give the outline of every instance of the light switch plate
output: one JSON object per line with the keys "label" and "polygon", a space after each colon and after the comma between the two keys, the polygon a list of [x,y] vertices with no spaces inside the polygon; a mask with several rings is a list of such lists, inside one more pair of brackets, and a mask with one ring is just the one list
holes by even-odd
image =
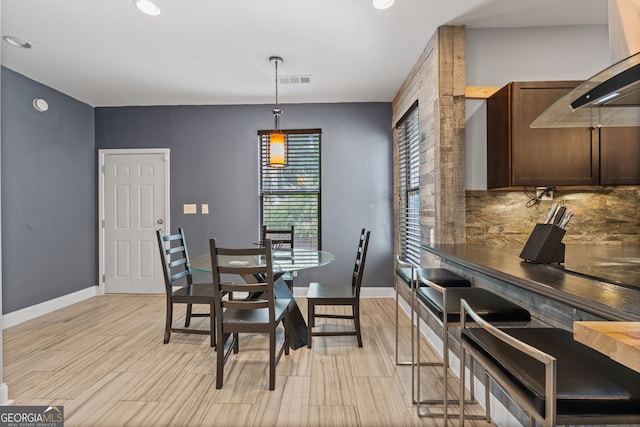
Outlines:
{"label": "light switch plate", "polygon": [[201,213],[204,215],[209,214],[208,204],[202,204],[201,207]]}
{"label": "light switch plate", "polygon": [[197,204],[184,204],[183,207],[183,213],[186,214],[197,214]]}

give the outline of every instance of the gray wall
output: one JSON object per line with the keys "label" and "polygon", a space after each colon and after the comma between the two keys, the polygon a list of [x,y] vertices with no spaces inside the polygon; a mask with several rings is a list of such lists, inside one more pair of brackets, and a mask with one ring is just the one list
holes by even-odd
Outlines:
{"label": "gray wall", "polygon": [[[258,185],[258,130],[272,128],[271,105],[233,105],[229,106],[171,106],[95,108],[97,149],[116,148],[171,148],[171,229],[185,228],[192,256],[208,252],[208,239],[215,236],[221,244],[235,246],[246,245],[258,239],[259,208]],[[336,261],[327,266],[301,272],[296,282],[304,287],[311,281],[350,282],[360,229],[364,227],[372,231],[363,286],[392,286],[392,196],[391,103],[344,103],[339,104],[304,104],[282,105],[284,112],[281,121],[283,129],[322,128],[322,229],[323,248],[336,255]],[[184,203],[197,203],[199,215],[183,215]],[[209,215],[200,215],[201,203],[209,203]]]}
{"label": "gray wall", "polygon": [[[189,234],[193,254],[206,251],[206,240],[214,235],[227,244],[240,245],[257,239],[257,130],[272,127],[271,106],[195,106],[98,108],[94,110],[89,106],[2,67],[2,193],[3,313],[10,312],[97,284],[96,241],[96,148],[169,147],[172,151],[171,199],[172,203],[172,230],[183,225]],[[284,105],[283,128],[323,128],[323,247],[337,255],[334,264],[302,274],[298,283],[320,280],[345,281],[351,271],[358,231],[362,226],[373,230],[364,286],[389,286],[392,282],[391,105],[387,103]],[[501,86],[512,80],[584,79],[609,65],[607,26],[510,29],[467,29],[467,85]],[[467,101],[467,189],[486,189],[486,130],[484,101]],[[182,203],[210,203],[210,215],[184,216]],[[30,106],[33,97],[45,97],[51,106],[47,113],[38,113]]]}
{"label": "gray wall", "polygon": [[[466,29],[466,86],[496,86],[501,87],[511,81],[581,80],[585,80],[608,66],[609,59],[608,27],[604,26],[575,26],[520,28],[498,28]],[[471,99],[466,102],[467,125],[466,132],[466,189],[471,190],[486,190],[486,100]]]}
{"label": "gray wall", "polygon": [[[1,82],[1,129],[2,149],[1,166],[3,286],[2,311],[7,313],[96,285],[96,161],[94,141],[94,113],[92,107],[3,67]],[[38,113],[31,104],[35,97],[44,98],[50,103],[48,112]]]}
{"label": "gray wall", "polygon": [[[257,130],[272,127],[271,106],[186,106],[94,108],[3,67],[2,72],[2,161],[1,168],[3,283],[2,313],[7,313],[50,300],[97,284],[97,148],[171,147],[171,210],[172,230],[182,225],[188,233],[192,254],[207,252],[208,237],[216,237],[225,244],[240,245],[255,241],[258,235],[257,151]],[[353,103],[349,104],[284,105],[283,128],[322,128],[323,206],[323,248],[336,254],[336,261],[328,266],[302,273],[297,281],[302,285],[317,280],[346,282],[352,269],[359,230],[363,227],[373,230],[364,282],[364,286],[390,286],[392,282],[391,165],[391,103]],[[182,203],[209,203],[210,215],[182,215]],[[43,114],[34,110],[31,103],[35,97],[46,98],[50,109]]]}

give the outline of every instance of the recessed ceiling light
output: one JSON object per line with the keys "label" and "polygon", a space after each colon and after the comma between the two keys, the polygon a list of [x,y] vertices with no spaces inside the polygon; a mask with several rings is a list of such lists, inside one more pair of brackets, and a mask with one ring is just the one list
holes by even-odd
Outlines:
{"label": "recessed ceiling light", "polygon": [[154,16],[158,16],[162,12],[160,8],[157,4],[150,0],[134,0],[135,6],[142,12],[148,15]]}
{"label": "recessed ceiling light", "polygon": [[33,99],[33,105],[36,110],[40,112],[44,112],[48,110],[48,105],[47,101],[41,98],[37,98]]}
{"label": "recessed ceiling light", "polygon": [[373,0],[373,6],[377,9],[386,9],[392,6],[394,2],[394,0]]}
{"label": "recessed ceiling light", "polygon": [[32,45],[28,42],[24,40],[14,36],[4,36],[3,39],[5,42],[15,47],[28,49],[32,47]]}

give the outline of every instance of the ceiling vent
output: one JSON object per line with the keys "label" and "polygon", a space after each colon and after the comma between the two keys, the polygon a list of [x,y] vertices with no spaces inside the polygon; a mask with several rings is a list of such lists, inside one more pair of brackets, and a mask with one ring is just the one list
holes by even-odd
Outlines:
{"label": "ceiling vent", "polygon": [[311,81],[311,76],[305,75],[292,75],[290,76],[280,76],[279,79],[279,83],[282,84],[309,84]]}

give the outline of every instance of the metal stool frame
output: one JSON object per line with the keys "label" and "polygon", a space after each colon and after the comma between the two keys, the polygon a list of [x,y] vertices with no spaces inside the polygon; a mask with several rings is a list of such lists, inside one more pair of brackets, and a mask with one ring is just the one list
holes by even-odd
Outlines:
{"label": "metal stool frame", "polygon": [[411,328],[411,360],[407,361],[399,361],[399,294],[397,280],[395,287],[395,298],[396,302],[395,313],[395,364],[398,366],[411,366],[411,395],[412,403],[416,404],[415,371],[416,360],[415,353],[415,300],[417,281],[416,266],[412,263],[403,261],[398,254],[396,257],[398,268],[405,268],[410,269],[410,280],[409,284],[410,292],[410,306],[411,312],[410,316]]}
{"label": "metal stool frame", "polygon": [[[436,290],[442,294],[443,298],[443,316],[442,320],[434,313],[427,308],[426,311],[442,328],[442,333],[441,337],[443,344],[443,361],[422,363],[420,345],[421,338],[420,329],[420,320],[419,313],[416,314],[418,320],[416,337],[417,341],[416,349],[417,353],[417,359],[416,366],[443,366],[443,375],[444,395],[442,400],[425,400],[421,399],[421,369],[416,369],[417,385],[417,415],[421,417],[442,418],[447,420],[449,416],[454,417],[459,417],[459,414],[449,414],[448,409],[448,403],[459,404],[459,399],[448,399],[449,390],[448,379],[449,375],[448,371],[449,365],[449,326],[454,325],[459,323],[451,324],[448,321],[448,313],[446,312],[447,302],[447,288],[439,285],[425,278],[418,272],[418,282]],[[422,405],[435,405],[433,404],[443,405],[443,409],[442,413],[426,413],[422,411]],[[475,393],[473,379],[469,386],[470,394],[470,399],[465,402],[469,403],[475,403]],[[466,419],[487,419],[487,416],[474,416],[468,415]],[[474,365],[472,360],[470,367],[470,378],[474,379]],[[485,390],[485,399],[487,403],[489,399],[488,386]],[[419,301],[415,305],[417,311],[421,305]],[[414,292],[417,292],[417,285]]]}

